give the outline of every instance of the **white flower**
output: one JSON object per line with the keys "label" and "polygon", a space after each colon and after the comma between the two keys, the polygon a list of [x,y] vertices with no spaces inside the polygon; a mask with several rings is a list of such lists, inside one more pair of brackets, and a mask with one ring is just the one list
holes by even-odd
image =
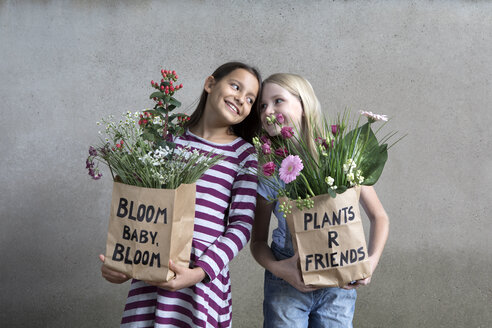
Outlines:
{"label": "white flower", "polygon": [[351,182],[355,179],[354,175],[355,174],[351,172],[347,174],[347,179],[350,183]]}
{"label": "white flower", "polygon": [[356,167],[356,163],[350,157],[343,165],[343,169],[344,173],[352,173],[353,169],[357,168]]}
{"label": "white flower", "polygon": [[330,186],[332,186],[334,182],[334,179],[330,176],[329,176],[325,178],[326,183]]}
{"label": "white flower", "polygon": [[366,116],[369,120],[376,121],[388,121],[388,119],[386,115],[381,114],[377,114],[373,113],[370,111],[362,111],[361,109],[360,114],[361,115]]}

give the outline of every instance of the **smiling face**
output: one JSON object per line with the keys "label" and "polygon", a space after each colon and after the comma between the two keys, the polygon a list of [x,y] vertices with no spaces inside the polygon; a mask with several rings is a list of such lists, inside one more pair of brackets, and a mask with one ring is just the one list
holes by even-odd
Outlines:
{"label": "smiling face", "polygon": [[264,83],[260,105],[262,126],[270,136],[276,136],[280,134],[280,126],[273,124],[269,125],[266,118],[274,114],[282,114],[285,120],[282,126],[290,126],[299,129],[301,128],[303,110],[301,102],[299,98],[295,96],[285,89],[277,84],[273,83]]}
{"label": "smiling face", "polygon": [[243,121],[249,114],[257,96],[259,89],[259,83],[256,77],[251,73],[244,69],[236,69],[218,81],[211,76],[207,78],[204,88],[208,95],[205,107],[205,111],[204,115],[207,116],[208,122],[213,122],[213,126],[228,127],[237,124]]}

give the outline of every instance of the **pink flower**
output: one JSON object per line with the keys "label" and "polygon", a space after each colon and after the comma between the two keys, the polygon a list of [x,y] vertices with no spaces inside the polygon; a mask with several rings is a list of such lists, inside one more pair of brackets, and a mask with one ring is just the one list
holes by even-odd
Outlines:
{"label": "pink flower", "polygon": [[280,157],[284,157],[284,158],[288,156],[289,154],[288,149],[286,147],[282,147],[275,150],[275,155],[279,156]]}
{"label": "pink flower", "polygon": [[371,123],[377,121],[381,120],[382,121],[388,121],[388,119],[386,115],[377,114],[373,113],[370,111],[362,111],[361,109],[360,114],[361,115],[366,116]]}
{"label": "pink flower", "polygon": [[263,154],[267,155],[271,153],[271,149],[269,144],[265,143],[261,146]]}
{"label": "pink flower", "polygon": [[295,180],[300,173],[303,168],[302,160],[296,155],[288,155],[282,162],[280,167],[279,172],[280,179],[286,183],[289,183]]}
{"label": "pink flower", "polygon": [[339,131],[339,125],[331,125],[332,134],[334,135],[338,135],[337,134]]}
{"label": "pink flower", "polygon": [[280,113],[276,115],[276,119],[279,124],[283,124],[285,120],[282,114]]}
{"label": "pink flower", "polygon": [[291,138],[294,134],[293,128],[292,127],[284,126],[286,127],[282,127],[281,131],[281,135],[286,139],[287,139]]}
{"label": "pink flower", "polygon": [[275,170],[275,164],[272,162],[267,162],[269,163],[265,163],[262,167],[263,170],[263,174],[266,176],[272,176],[274,174]]}
{"label": "pink flower", "polygon": [[260,137],[260,139],[262,143],[267,143],[265,144],[271,145],[271,140],[266,136],[264,135]]}

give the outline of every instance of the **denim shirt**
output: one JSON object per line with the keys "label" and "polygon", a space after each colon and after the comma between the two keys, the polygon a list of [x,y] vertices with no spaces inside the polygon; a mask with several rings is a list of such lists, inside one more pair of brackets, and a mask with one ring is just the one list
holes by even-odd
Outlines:
{"label": "denim shirt", "polygon": [[275,199],[273,212],[278,220],[278,227],[273,230],[272,236],[273,242],[278,248],[283,249],[281,253],[287,254],[290,256],[294,256],[294,252],[292,242],[291,235],[288,228],[286,220],[283,216],[283,212],[279,212],[279,203],[277,199],[277,192],[270,186],[263,181],[259,180],[258,186],[257,193],[267,200]]}

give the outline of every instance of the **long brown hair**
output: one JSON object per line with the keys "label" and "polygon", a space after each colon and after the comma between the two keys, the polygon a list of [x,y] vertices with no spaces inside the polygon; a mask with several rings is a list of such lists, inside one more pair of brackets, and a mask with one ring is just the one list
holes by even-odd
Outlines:
{"label": "long brown hair", "polygon": [[[259,106],[262,80],[259,71],[255,68],[240,62],[228,62],[217,68],[212,74],[216,83],[236,69],[243,69],[254,75],[257,79],[259,84],[259,88],[257,96],[251,108],[250,114],[241,122],[235,125],[231,126],[231,128],[235,135],[241,137],[251,144],[252,138],[260,133],[261,127],[261,123],[259,110]],[[196,108],[190,117],[190,120],[185,124],[185,128],[190,128],[196,126],[202,117],[204,112],[208,94],[205,90],[203,90]]]}

